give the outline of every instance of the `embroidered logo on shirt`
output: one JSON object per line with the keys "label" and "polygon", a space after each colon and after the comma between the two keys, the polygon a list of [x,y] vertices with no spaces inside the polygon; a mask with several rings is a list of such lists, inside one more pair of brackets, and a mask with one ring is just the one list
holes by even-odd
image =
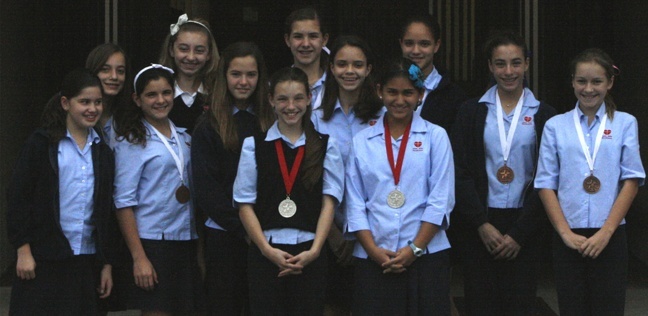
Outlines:
{"label": "embroidered logo on shirt", "polygon": [[414,145],[413,151],[423,151],[422,144],[422,142],[420,141],[416,141],[415,140]]}
{"label": "embroidered logo on shirt", "polygon": [[605,129],[603,133],[602,139],[612,139],[612,131],[609,129]]}
{"label": "embroidered logo on shirt", "polygon": [[533,124],[532,120],[534,119],[530,116],[525,116],[523,119],[522,125],[531,125]]}

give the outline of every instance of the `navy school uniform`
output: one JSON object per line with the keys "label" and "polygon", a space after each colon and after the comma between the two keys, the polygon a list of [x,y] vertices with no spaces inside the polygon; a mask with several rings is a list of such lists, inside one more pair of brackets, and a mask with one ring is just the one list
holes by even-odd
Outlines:
{"label": "navy school uniform", "polygon": [[174,104],[172,109],[169,113],[169,118],[175,125],[186,129],[187,133],[192,134],[194,128],[201,114],[205,112],[208,106],[207,101],[207,96],[203,91],[203,85],[199,87],[198,91],[192,94],[182,91],[176,83],[175,86]]}
{"label": "navy school uniform", "polygon": [[455,83],[450,80],[448,76],[442,76],[435,67],[424,82],[425,88],[426,89],[423,103],[417,109],[417,111],[423,119],[440,126],[444,128],[448,134],[450,134],[459,109],[462,103],[468,99],[464,91]]}

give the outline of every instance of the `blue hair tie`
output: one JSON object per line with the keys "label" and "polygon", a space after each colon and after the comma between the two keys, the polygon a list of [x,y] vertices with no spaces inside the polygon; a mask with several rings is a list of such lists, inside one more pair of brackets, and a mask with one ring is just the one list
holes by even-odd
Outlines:
{"label": "blue hair tie", "polygon": [[409,71],[409,79],[413,82],[415,87],[420,88],[424,88],[423,74],[420,69],[417,65],[413,63],[409,68],[408,73]]}

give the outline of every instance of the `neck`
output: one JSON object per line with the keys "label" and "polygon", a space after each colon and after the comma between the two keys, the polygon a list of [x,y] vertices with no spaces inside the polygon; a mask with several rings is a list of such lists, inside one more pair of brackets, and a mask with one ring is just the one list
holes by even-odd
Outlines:
{"label": "neck", "polygon": [[360,91],[358,89],[354,91],[348,91],[341,89],[340,88],[339,93],[339,100],[343,110],[345,114],[348,114],[351,108],[352,108],[358,103]]}
{"label": "neck", "polygon": [[197,80],[196,76],[189,77],[185,75],[179,74],[176,78],[176,82],[177,84],[180,88],[181,89],[186,92],[192,93],[197,91],[201,83],[200,80]]}
{"label": "neck", "polygon": [[434,65],[431,65],[431,67],[429,69],[423,70],[422,71],[426,79],[434,69]]}
{"label": "neck", "polygon": [[146,119],[148,123],[152,125],[156,130],[165,136],[169,138],[171,137],[171,131],[170,124],[168,119],[160,120],[152,120]]}
{"label": "neck", "polygon": [[498,88],[497,92],[500,98],[501,106],[505,113],[510,113],[517,105],[519,100],[523,93],[523,89],[518,89],[512,92],[504,91]]}
{"label": "neck", "polygon": [[403,135],[405,130],[412,120],[412,116],[411,115],[407,117],[402,119],[398,119],[391,116],[392,115],[387,115],[389,116],[386,116],[387,120],[387,124],[389,128],[392,138],[397,139]]}
{"label": "neck", "polygon": [[595,118],[596,116],[596,114],[602,105],[602,104],[594,108],[584,108],[579,105],[579,108],[582,112],[588,119],[588,125],[590,125]]}
{"label": "neck", "polygon": [[323,73],[322,68],[321,70],[320,65],[319,61],[318,61],[308,65],[304,65],[296,64],[295,62],[295,67],[299,68],[304,71],[307,75],[308,76],[309,84],[310,85],[312,86],[314,84],[322,77]]}
{"label": "neck", "polygon": [[108,120],[112,115],[113,111],[113,105],[115,98],[114,96],[105,96],[104,95],[102,104],[103,106],[103,110],[99,120],[99,126],[101,127],[105,126],[105,125]]}
{"label": "neck", "polygon": [[237,109],[242,111],[247,110],[248,106],[248,102],[247,104],[246,100],[236,100],[235,103],[235,105]]}
{"label": "neck", "polygon": [[301,125],[301,122],[297,124],[293,125],[286,125],[279,121],[278,126],[280,133],[288,138],[292,144],[295,144],[303,132],[303,129]]}
{"label": "neck", "polygon": [[84,149],[84,148],[86,144],[89,131],[87,128],[81,128],[77,127],[72,124],[67,124],[67,129],[76,143],[80,149]]}

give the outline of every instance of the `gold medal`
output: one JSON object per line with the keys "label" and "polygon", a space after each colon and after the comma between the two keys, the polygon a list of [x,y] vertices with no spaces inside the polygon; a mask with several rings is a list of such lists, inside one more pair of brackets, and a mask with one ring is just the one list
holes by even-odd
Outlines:
{"label": "gold medal", "polygon": [[190,189],[183,184],[177,188],[175,194],[176,199],[179,203],[184,204],[190,201]]}
{"label": "gold medal", "polygon": [[499,182],[503,184],[507,184],[512,182],[514,178],[514,173],[512,169],[506,165],[504,165],[497,170],[497,172],[496,176]]}
{"label": "gold medal", "polygon": [[601,185],[600,180],[592,174],[586,178],[583,182],[583,187],[585,191],[589,194],[593,194],[597,193],[600,189]]}

